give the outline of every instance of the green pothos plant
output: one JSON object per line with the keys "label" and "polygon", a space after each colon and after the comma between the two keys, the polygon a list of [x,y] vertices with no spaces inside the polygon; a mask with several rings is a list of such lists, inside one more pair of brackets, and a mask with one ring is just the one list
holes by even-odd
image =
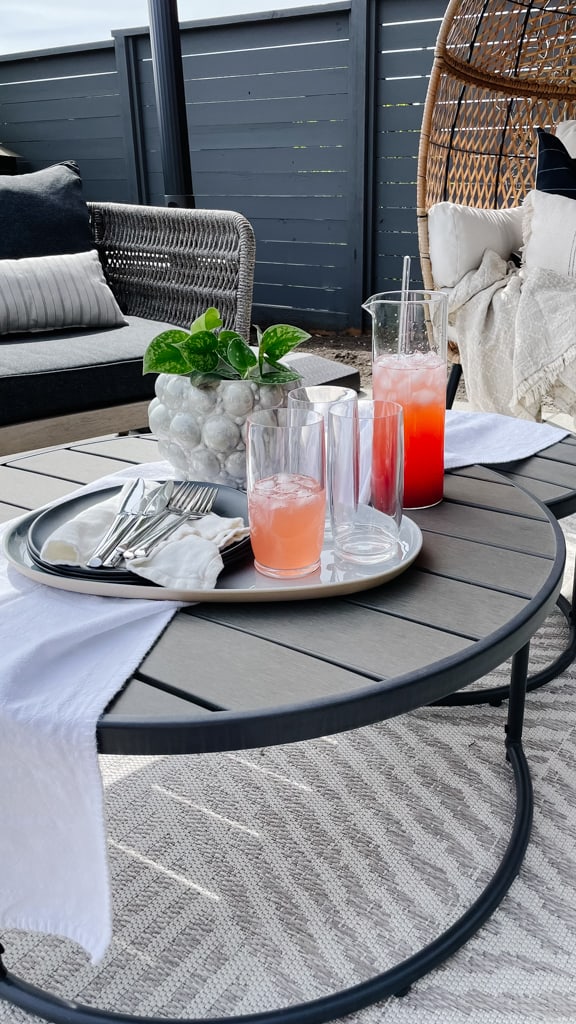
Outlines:
{"label": "green pothos plant", "polygon": [[256,325],[257,343],[256,352],[238,332],[224,329],[218,309],[210,307],[191,324],[190,330],[171,329],[156,336],[150,343],[144,355],[143,373],[155,372],[189,376],[193,385],[200,386],[223,380],[249,380],[259,385],[282,384],[299,379],[300,374],[279,362],[284,356],[310,337],[307,332],[297,327],[285,324],[272,325],[262,332]]}

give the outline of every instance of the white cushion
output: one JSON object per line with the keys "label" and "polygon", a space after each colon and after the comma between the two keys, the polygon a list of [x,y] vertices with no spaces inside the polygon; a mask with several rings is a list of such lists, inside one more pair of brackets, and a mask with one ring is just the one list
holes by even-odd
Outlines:
{"label": "white cushion", "polygon": [[568,197],[540,191],[531,190],[524,201],[524,246],[522,254],[523,265],[530,268],[535,267],[552,270],[565,276],[576,277],[576,201]]}
{"label": "white cushion", "polygon": [[96,249],[86,252],[19,259],[0,260],[0,334],[52,330],[75,327],[108,327],[127,324],[112,292],[106,283]]}
{"label": "white cushion", "polygon": [[429,247],[433,278],[437,288],[452,287],[458,283],[466,273],[479,267],[484,253],[487,249],[493,250],[504,259],[508,259],[512,253],[520,249],[522,242],[522,226],[523,214],[522,207],[500,210],[474,208],[448,202],[442,202],[431,207],[428,216]]}
{"label": "white cushion", "polygon": [[557,124],[555,128],[555,134],[562,142],[572,158],[576,158],[576,120],[566,120]]}

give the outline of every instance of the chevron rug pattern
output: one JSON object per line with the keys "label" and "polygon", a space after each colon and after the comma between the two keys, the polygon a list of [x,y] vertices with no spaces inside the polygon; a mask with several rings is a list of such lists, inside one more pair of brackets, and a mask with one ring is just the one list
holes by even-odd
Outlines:
{"label": "chevron rug pattern", "polygon": [[[280,748],[178,758],[103,758],[114,902],[114,941],[104,962],[94,969],[81,949],[60,939],[15,932],[5,935],[7,967],[30,982],[86,1004],[133,1014],[196,1018],[261,1011],[314,998],[357,983],[399,961],[436,936],[467,908],[495,867],[509,835],[512,804],[510,770],[503,755],[504,708],[424,709],[383,725]],[[355,1024],[555,1024],[576,1021],[576,665],[527,699],[525,745],[534,782],[536,806],[533,835],[520,876],[493,917],[454,958],[415,985],[404,998],[387,1001],[346,1018]],[[547,662],[564,629],[560,616],[553,614],[533,641],[532,668]],[[562,522],[569,545],[566,591],[569,595],[576,537],[576,516]],[[36,1018],[0,1002],[1,1024],[31,1024]],[[506,681],[506,667],[490,678],[493,685]]]}

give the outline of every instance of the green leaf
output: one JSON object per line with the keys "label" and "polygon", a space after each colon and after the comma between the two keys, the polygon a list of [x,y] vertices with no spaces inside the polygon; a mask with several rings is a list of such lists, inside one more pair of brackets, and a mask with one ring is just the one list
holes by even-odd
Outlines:
{"label": "green leaf", "polygon": [[177,345],[186,363],[187,368],[186,372],[195,371],[204,373],[213,371],[218,367],[219,357],[217,350],[217,337],[209,331],[202,331],[191,335],[186,335]]}
{"label": "green leaf", "polygon": [[253,367],[258,365],[258,358],[244,340],[239,335],[228,344],[227,358],[230,364],[243,376]]}
{"label": "green leaf", "polygon": [[217,333],[218,351],[222,359],[229,362],[228,355],[228,348],[231,342],[237,340],[243,343],[245,343],[241,335],[235,331],[223,330]]}
{"label": "green leaf", "polygon": [[192,323],[190,329],[190,334],[195,334],[206,331],[211,331],[222,326],[222,321],[219,313],[217,309],[213,307],[208,307],[205,312]]}
{"label": "green leaf", "polygon": [[190,372],[189,377],[192,385],[200,387],[213,383],[218,384],[224,379],[238,379],[236,374],[235,378],[231,378],[222,373],[219,367],[216,372],[203,373],[201,372]]}
{"label": "green leaf", "polygon": [[186,360],[177,346],[189,336],[185,331],[173,329],[161,333],[152,340],[145,351],[143,361],[143,374],[154,372],[161,372],[177,374],[184,374],[188,373]]}
{"label": "green leaf", "polygon": [[301,375],[297,372],[290,369],[286,368],[282,370],[274,370],[269,372],[265,372],[259,379],[255,378],[256,382],[264,384],[281,384],[301,379]]}
{"label": "green leaf", "polygon": [[310,337],[309,333],[297,327],[284,324],[279,324],[269,327],[262,336],[260,347],[261,352],[268,356],[269,359],[275,362],[294,348],[299,344]]}

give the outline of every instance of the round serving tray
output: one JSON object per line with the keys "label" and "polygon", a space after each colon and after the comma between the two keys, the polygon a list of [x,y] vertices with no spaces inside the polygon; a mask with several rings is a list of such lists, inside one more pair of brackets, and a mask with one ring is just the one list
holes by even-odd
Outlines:
{"label": "round serving tray", "polygon": [[18,572],[38,583],[54,588],[84,594],[135,599],[170,600],[188,602],[255,602],[297,600],[343,595],[371,588],[387,582],[405,571],[414,561],[422,548],[422,534],[417,525],[405,515],[402,520],[398,557],[370,567],[341,562],[335,556],[328,536],[322,555],[320,568],[310,575],[296,579],[276,580],[258,573],[251,558],[245,558],[224,567],[214,590],[177,590],[149,585],[133,573],[133,582],[85,579],[58,573],[57,566],[47,570],[36,564],[31,557],[28,546],[28,535],[41,510],[27,514],[16,521],[6,530],[3,540],[4,551],[8,560]]}

